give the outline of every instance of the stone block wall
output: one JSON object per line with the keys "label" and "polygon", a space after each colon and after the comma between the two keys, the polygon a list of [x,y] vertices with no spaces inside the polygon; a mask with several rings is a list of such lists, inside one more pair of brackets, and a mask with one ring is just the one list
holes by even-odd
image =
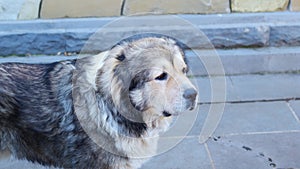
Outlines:
{"label": "stone block wall", "polygon": [[152,14],[198,14],[219,13],[217,14],[236,12],[262,12],[285,11],[300,11],[300,0],[176,0],[172,1],[162,0],[16,0],[12,1],[4,0],[0,0],[0,20],[38,19],[39,18],[45,19],[52,18],[67,18],[90,17],[100,17],[129,15]]}
{"label": "stone block wall", "polygon": [[232,0],[231,3],[231,5],[232,11],[237,12],[267,12],[278,11],[282,11],[286,10],[289,2],[289,0]]}

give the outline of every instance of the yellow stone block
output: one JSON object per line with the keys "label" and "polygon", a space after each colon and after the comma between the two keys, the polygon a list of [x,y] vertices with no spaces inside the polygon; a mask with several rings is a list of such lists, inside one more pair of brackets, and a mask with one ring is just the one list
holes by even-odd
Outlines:
{"label": "yellow stone block", "polygon": [[74,17],[83,17],[104,16],[116,16],[120,15],[121,11],[121,8],[122,0],[68,0],[43,0],[40,16],[42,17],[40,18],[53,18]]}
{"label": "yellow stone block", "polygon": [[291,5],[290,6],[292,11],[300,11],[300,0],[291,0]]}
{"label": "yellow stone block", "polygon": [[171,14],[184,13],[188,14],[207,13],[229,13],[230,11],[229,4],[229,0],[172,0],[174,1],[166,0],[126,0],[126,2],[124,8],[124,15],[135,15],[151,13],[164,14]]}
{"label": "yellow stone block", "polygon": [[283,11],[287,9],[287,6],[289,2],[289,0],[232,0],[231,3],[231,7],[233,12],[264,12],[279,11]]}

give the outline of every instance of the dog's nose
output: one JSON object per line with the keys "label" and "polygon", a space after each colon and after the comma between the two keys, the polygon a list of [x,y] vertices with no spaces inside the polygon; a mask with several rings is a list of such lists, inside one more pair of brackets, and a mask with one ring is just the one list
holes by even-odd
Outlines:
{"label": "dog's nose", "polygon": [[186,99],[190,99],[188,100],[194,101],[195,100],[197,95],[197,91],[195,89],[191,88],[187,89],[184,91],[183,97]]}

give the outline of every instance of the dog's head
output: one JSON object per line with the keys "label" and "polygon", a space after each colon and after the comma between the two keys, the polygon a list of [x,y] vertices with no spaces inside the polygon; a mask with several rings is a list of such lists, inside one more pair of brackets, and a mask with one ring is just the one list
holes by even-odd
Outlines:
{"label": "dog's head", "polygon": [[[197,101],[197,92],[195,87],[187,77],[188,66],[185,61],[184,54],[177,41],[168,37],[162,36],[160,37],[153,37],[131,38],[123,41],[115,46],[110,50],[101,70],[101,77],[97,83],[99,88],[110,91],[111,97],[117,108],[129,112],[134,112],[137,110],[145,121],[145,117],[166,117],[179,114],[185,111],[194,109]],[[102,81],[100,79],[106,79],[106,84]]]}

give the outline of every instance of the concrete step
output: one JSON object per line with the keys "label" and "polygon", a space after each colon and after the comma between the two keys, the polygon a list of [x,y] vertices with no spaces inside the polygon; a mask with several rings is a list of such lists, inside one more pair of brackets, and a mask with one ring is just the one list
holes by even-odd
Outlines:
{"label": "concrete step", "polygon": [[216,77],[201,77],[193,79],[197,85],[199,93],[199,102],[203,104],[216,103],[236,103],[251,102],[282,101],[286,101],[294,99],[300,99],[300,90],[296,90],[300,85],[300,74],[279,74],[257,75],[250,75],[229,76],[223,77],[220,76]]}
{"label": "concrete step", "polygon": [[220,49],[214,50],[195,50],[187,52],[188,62],[191,66],[192,76],[205,76],[230,75],[253,74],[288,73],[299,73],[300,67],[300,47],[269,47],[267,48],[241,49],[242,48],[236,49],[224,50]]}
{"label": "concrete step", "polygon": [[[126,18],[101,18],[67,19],[42,20],[26,21],[8,21],[0,22],[0,56],[15,55],[38,54],[55,54],[59,52],[80,52],[85,45],[90,45],[87,50],[94,52],[102,51],[108,49],[116,42],[127,36],[139,33],[152,32],[164,34],[174,37],[185,43],[190,47],[195,49],[212,48],[262,47],[279,46],[300,46],[300,13],[290,12],[284,13],[238,14],[207,15],[149,16],[137,16]],[[88,39],[93,35],[94,41]]]}
{"label": "concrete step", "polygon": [[[234,75],[253,74],[257,74],[300,73],[300,47],[282,47],[278,48],[272,47],[266,48],[244,49],[236,49],[224,50],[220,49],[214,50],[191,50],[186,52],[188,62],[191,68],[190,76],[194,77],[205,76],[221,76],[225,75],[229,76]],[[86,55],[69,56],[57,55],[38,55],[34,56],[19,57],[15,56],[7,57],[0,57],[0,63],[7,62],[39,63],[48,63],[62,60],[73,59],[84,56]]]}

